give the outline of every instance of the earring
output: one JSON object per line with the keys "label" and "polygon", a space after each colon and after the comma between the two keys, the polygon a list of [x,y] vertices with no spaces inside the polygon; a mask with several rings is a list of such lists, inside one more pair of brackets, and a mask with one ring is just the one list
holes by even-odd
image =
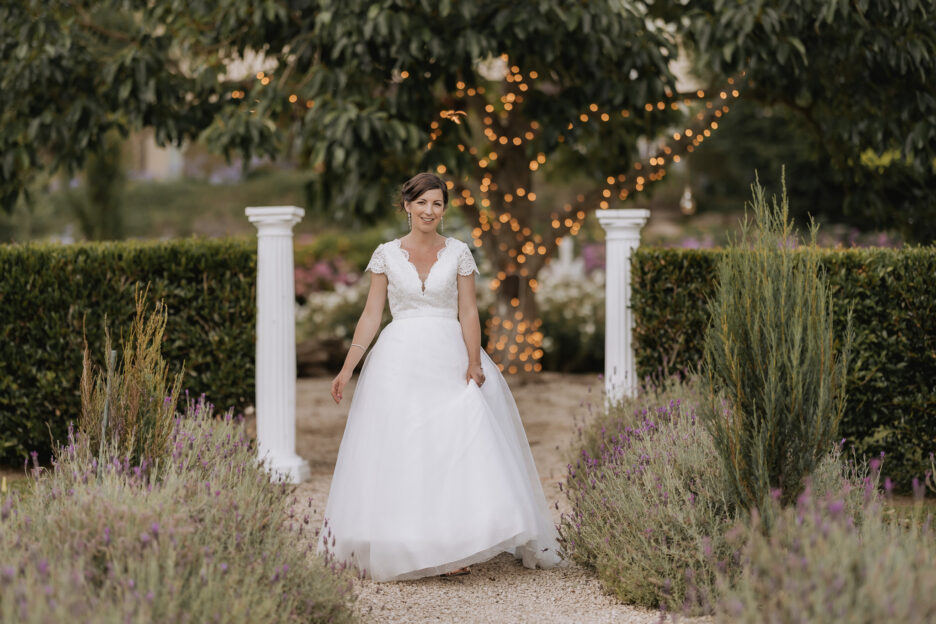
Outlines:
{"label": "earring", "polygon": [[444,213],[443,213],[440,218],[440,233],[443,232],[444,232]]}
{"label": "earring", "polygon": [[411,214],[408,210],[407,213],[407,218],[408,226],[411,230],[412,228]]}

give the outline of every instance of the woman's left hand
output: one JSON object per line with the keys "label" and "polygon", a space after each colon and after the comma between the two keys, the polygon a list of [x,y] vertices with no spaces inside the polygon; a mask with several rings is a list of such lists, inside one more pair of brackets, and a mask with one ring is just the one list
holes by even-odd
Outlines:
{"label": "woman's left hand", "polygon": [[479,387],[484,383],[485,379],[481,363],[473,363],[469,365],[466,375],[466,383],[473,379]]}

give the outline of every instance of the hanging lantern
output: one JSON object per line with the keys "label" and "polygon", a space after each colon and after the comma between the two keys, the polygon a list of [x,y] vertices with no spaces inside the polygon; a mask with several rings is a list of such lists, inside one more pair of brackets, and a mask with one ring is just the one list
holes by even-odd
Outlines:
{"label": "hanging lantern", "polygon": [[679,202],[680,209],[684,214],[689,215],[694,214],[696,207],[696,203],[692,195],[690,186],[686,185],[683,193]]}

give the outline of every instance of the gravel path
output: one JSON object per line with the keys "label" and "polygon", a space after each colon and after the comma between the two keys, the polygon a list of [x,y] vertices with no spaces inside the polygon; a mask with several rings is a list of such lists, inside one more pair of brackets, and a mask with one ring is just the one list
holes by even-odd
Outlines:
{"label": "gravel path", "polygon": [[[430,577],[409,581],[382,583],[356,579],[357,609],[364,622],[385,623],[462,622],[545,623],[620,623],[629,624],[661,622],[660,613],[625,605],[603,591],[593,572],[576,564],[545,570],[530,570],[505,552],[484,563],[472,565],[470,575],[448,578]],[[565,475],[564,455],[574,435],[577,417],[579,421],[604,400],[597,375],[543,373],[528,379],[509,379],[555,522],[567,508],[557,483]],[[336,406],[329,394],[330,378],[300,379],[297,391],[297,452],[311,464],[312,479],[296,487],[294,494],[304,514],[311,498],[312,526],[320,526],[350,400],[346,399]],[[346,387],[345,396],[351,399],[356,377]]]}

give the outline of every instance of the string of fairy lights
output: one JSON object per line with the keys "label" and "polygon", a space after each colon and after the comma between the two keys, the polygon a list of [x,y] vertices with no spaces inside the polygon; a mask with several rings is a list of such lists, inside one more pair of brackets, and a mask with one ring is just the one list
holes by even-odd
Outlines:
{"label": "string of fairy lights", "polygon": [[[554,211],[548,216],[553,235],[546,236],[523,225],[509,207],[526,202],[529,206],[537,201],[537,193],[524,187],[501,189],[494,179],[493,166],[507,149],[520,148],[537,139],[543,127],[535,119],[513,127],[510,113],[522,104],[532,82],[540,78],[535,70],[523,74],[518,66],[510,64],[506,54],[500,57],[508,67],[504,77],[507,86],[499,99],[499,108],[485,100],[481,120],[487,144],[481,147],[457,143],[457,149],[474,157],[480,180],[477,198],[470,188],[455,189],[455,181],[448,180],[447,187],[454,192],[453,205],[470,207],[477,215],[477,224],[471,231],[473,246],[482,248],[486,239],[510,258],[487,285],[494,292],[512,275],[521,280],[519,294],[523,295],[526,289],[535,294],[539,286],[529,267],[532,262],[543,263],[553,248],[559,245],[566,234],[576,237],[584,222],[589,208],[608,209],[613,198],[623,201],[665,177],[670,164],[679,163],[684,152],[691,153],[718,129],[720,119],[730,111],[729,101],[740,96],[736,77],[728,78],[726,87],[712,95],[701,88],[692,94],[675,94],[667,87],[664,91],[666,98],[643,104],[644,112],[675,110],[705,100],[704,108],[693,115],[687,127],[666,137],[646,162],[636,161],[628,171],[606,177],[602,186],[588,195],[578,193],[575,204],[565,203],[560,211]],[[505,360],[497,363],[501,371],[541,371],[542,343],[541,318],[525,318],[519,296],[509,299],[510,311],[500,314],[492,307],[485,334],[497,337],[485,347],[492,356],[498,355]],[[617,116],[629,118],[631,109],[606,110],[593,103],[566,126],[571,132],[576,124],[607,123]],[[444,110],[430,124],[426,150],[430,150],[442,134],[444,121],[461,124],[464,111]],[[459,80],[454,94],[456,98],[478,98],[487,94],[484,85],[471,86]],[[527,164],[531,173],[547,165],[547,155],[540,151]],[[311,109],[315,103],[313,99],[303,99],[294,93],[287,96],[288,103]],[[255,77],[263,87],[271,83],[271,77],[261,70]],[[246,98],[245,90],[234,89],[229,96],[235,100]],[[404,81],[411,75],[404,69],[394,76],[394,81]],[[447,173],[446,165],[437,165],[438,174]],[[564,143],[565,135],[559,135],[557,140]],[[494,194],[499,196],[499,202],[491,201]]]}
{"label": "string of fairy lights", "polygon": [[[489,289],[496,291],[510,273],[526,280],[526,285],[533,294],[539,286],[526,265],[530,257],[539,256],[544,260],[553,245],[558,246],[565,234],[577,236],[587,215],[586,195],[578,194],[575,205],[566,202],[562,210],[550,213],[549,224],[555,233],[551,241],[521,224],[508,208],[516,202],[523,201],[534,203],[537,199],[534,191],[521,187],[503,190],[499,188],[490,169],[501,155],[499,149],[521,146],[536,139],[541,128],[537,121],[530,121],[512,133],[495,127],[495,116],[500,119],[502,128],[510,127],[509,113],[522,102],[531,82],[539,78],[535,70],[523,75],[517,65],[509,66],[504,80],[510,85],[500,97],[500,111],[491,103],[484,104],[483,133],[489,143],[481,149],[458,144],[458,149],[475,157],[480,175],[479,198],[469,188],[462,188],[453,199],[453,205],[473,207],[477,212],[478,224],[472,231],[473,245],[483,247],[486,237],[511,259],[489,282]],[[598,193],[597,208],[608,209],[615,194],[619,200],[625,200],[634,192],[642,192],[652,183],[665,178],[668,164],[679,163],[683,152],[692,152],[719,128],[719,119],[730,111],[729,101],[740,96],[734,77],[727,79],[727,87],[713,95],[700,88],[691,96],[676,96],[667,88],[666,99],[646,103],[643,108],[647,112],[671,110],[710,98],[684,129],[671,134],[672,140],[660,145],[646,162],[635,162],[630,171],[607,177]],[[512,310],[502,317],[492,308],[486,334],[497,338],[488,342],[487,352],[501,355],[507,361],[498,363],[499,369],[511,372],[541,370],[542,344],[541,319],[524,319],[520,298],[514,296],[509,302]],[[576,123],[609,122],[615,114],[627,119],[632,114],[628,108],[616,111],[604,110],[594,103],[574,121],[569,122],[568,130],[574,129]],[[484,86],[470,87],[460,81],[456,86],[455,97],[484,95]],[[442,134],[442,124],[436,119],[430,125],[428,151]],[[535,172],[546,164],[546,155],[540,151],[528,164],[530,171]],[[493,208],[491,193],[499,193],[502,209],[498,214]],[[451,111],[441,111],[440,118],[460,122],[452,118]],[[447,169],[440,164],[436,170],[443,175]],[[455,190],[455,182],[448,181],[449,190]],[[509,63],[509,57],[502,55],[503,62]],[[564,134],[557,139],[564,142]]]}

